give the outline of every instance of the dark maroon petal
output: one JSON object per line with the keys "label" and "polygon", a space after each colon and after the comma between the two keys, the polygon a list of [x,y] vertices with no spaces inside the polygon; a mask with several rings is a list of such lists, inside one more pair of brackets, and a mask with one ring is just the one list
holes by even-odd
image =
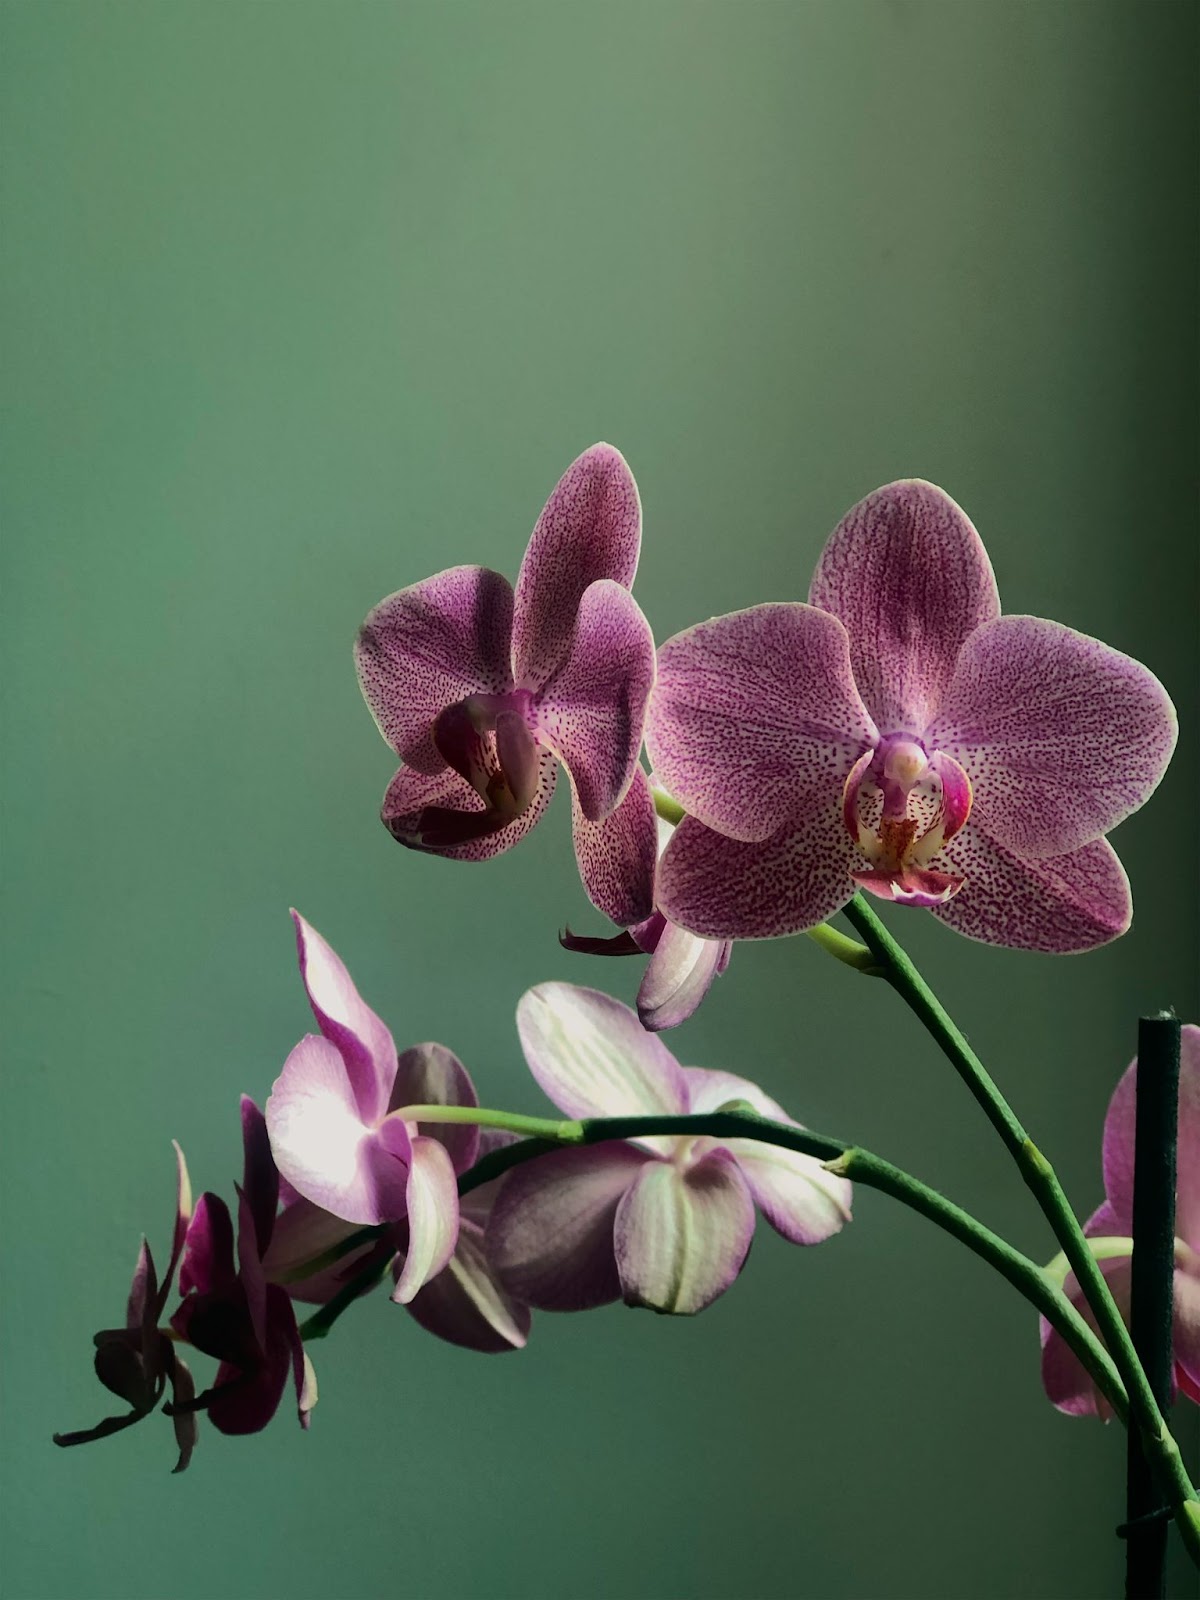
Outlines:
{"label": "dark maroon petal", "polygon": [[158,1282],[151,1252],[147,1240],[143,1237],[138,1254],[127,1300],[126,1323],[129,1329],[140,1329],[146,1320],[148,1309],[156,1307],[158,1296]]}
{"label": "dark maroon petal", "polygon": [[291,1330],[295,1325],[294,1314],[286,1293],[275,1285],[268,1289],[266,1345],[265,1357],[262,1361],[240,1369],[227,1362],[219,1369],[208,1414],[214,1427],[225,1434],[245,1434],[261,1431],[277,1411],[292,1365],[292,1345]]}
{"label": "dark maroon petal", "polygon": [[619,1299],[621,1292],[614,1251],[613,1228],[618,1203],[651,1155],[624,1142],[556,1151],[512,1170],[506,1177],[494,1205],[486,1232],[487,1256],[509,1295],[536,1308],[567,1311],[592,1308]]}
{"label": "dark maroon petal", "polygon": [[433,739],[434,721],[443,710],[475,693],[505,693],[511,688],[510,654],[513,596],[508,580],[486,568],[465,566],[450,569],[388,597],[373,609],[363,625],[354,654],[363,695],[385,740],[408,766],[431,775],[444,766]]}
{"label": "dark maroon petal", "polygon": [[269,1246],[279,1199],[279,1175],[272,1153],[265,1119],[261,1110],[250,1097],[243,1095],[240,1103],[244,1149],[243,1190],[250,1208],[259,1255],[265,1254]]}
{"label": "dark maroon petal", "polygon": [[197,1413],[190,1407],[195,1398],[195,1385],[189,1368],[171,1347],[168,1368],[172,1393],[172,1419],[178,1454],[173,1473],[177,1474],[186,1470],[198,1439],[199,1426]]}
{"label": "dark maroon petal", "polygon": [[810,590],[809,601],[841,619],[850,637],[850,655],[857,686],[882,735],[904,732],[918,737],[936,712],[965,641],[977,627],[998,617],[1001,608],[991,566],[979,536],[961,508],[941,488],[920,480],[904,480],[880,488],[853,507],[834,530],[819,559]]}
{"label": "dark maroon petal", "polygon": [[582,594],[595,581],[608,578],[628,590],[632,586],[640,548],[641,515],[637,487],[626,463],[617,449],[601,442],[583,453],[565,472],[541,512],[530,539],[517,580],[513,624],[513,669],[518,685],[538,690],[556,669],[569,649]]}
{"label": "dark maroon petal", "polygon": [[185,1295],[194,1291],[205,1295],[227,1289],[236,1279],[234,1260],[234,1230],[228,1207],[221,1198],[206,1191],[198,1201],[186,1234],[184,1252],[179,1275],[180,1292]]}

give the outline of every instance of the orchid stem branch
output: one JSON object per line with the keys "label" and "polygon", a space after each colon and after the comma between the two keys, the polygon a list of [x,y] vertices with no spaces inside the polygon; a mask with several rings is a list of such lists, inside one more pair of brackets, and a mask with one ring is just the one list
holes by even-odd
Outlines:
{"label": "orchid stem branch", "polygon": [[1179,1448],[1160,1409],[1122,1317],[1051,1164],[1031,1140],[1002,1093],[908,955],[859,893],[845,906],[845,915],[866,943],[896,991],[931,1034],[996,1129],[1046,1217],[1095,1316],[1101,1334],[1127,1389],[1130,1409],[1163,1492],[1168,1497],[1181,1535],[1194,1561],[1200,1566],[1200,1498],[1190,1481]]}
{"label": "orchid stem branch", "polygon": [[[838,1174],[891,1196],[936,1224],[996,1269],[1055,1327],[1123,1419],[1127,1408],[1125,1389],[1111,1358],[1062,1290],[1036,1264],[951,1201],[887,1161],[845,1141],[733,1109],[698,1115],[664,1115],[595,1118],[580,1122],[540,1119],[474,1107],[416,1106],[404,1108],[404,1120],[481,1125],[511,1131],[531,1131],[539,1135],[491,1151],[458,1179],[459,1194],[464,1195],[517,1166],[567,1144],[592,1144],[660,1135],[757,1140],[814,1157]],[[300,1328],[305,1340],[324,1336],[344,1309],[375,1286],[387,1266],[375,1259]],[[347,1253],[381,1234],[380,1227],[362,1228],[338,1247]]]}

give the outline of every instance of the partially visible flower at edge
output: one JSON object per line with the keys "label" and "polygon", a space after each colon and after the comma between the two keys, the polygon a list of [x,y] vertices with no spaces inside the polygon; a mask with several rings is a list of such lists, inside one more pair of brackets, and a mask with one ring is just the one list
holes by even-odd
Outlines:
{"label": "partially visible flower at edge", "polygon": [[[1182,1027],[1179,1089],[1174,1297],[1174,1381],[1179,1393],[1200,1404],[1200,1026],[1189,1024]],[[1105,1240],[1098,1262],[1127,1324],[1130,1310],[1137,1059],[1123,1073],[1110,1101],[1104,1124],[1102,1155],[1105,1201],[1087,1221],[1083,1230],[1089,1238]],[[1041,1318],[1042,1380],[1048,1397],[1058,1409],[1072,1415],[1112,1416],[1111,1407],[1057,1332]],[[1095,1330],[1096,1323],[1073,1274],[1065,1273],[1064,1290]]]}
{"label": "partially visible flower at edge", "polygon": [[192,1213],[191,1187],[184,1155],[178,1143],[173,1141],[177,1167],[177,1193],[171,1252],[167,1269],[160,1285],[147,1240],[142,1239],[128,1297],[125,1327],[95,1333],[95,1373],[105,1387],[131,1405],[127,1414],[106,1418],[93,1428],[54,1435],[54,1442],[63,1447],[91,1442],[123,1430],[156,1410],[169,1382],[173,1406],[183,1407],[172,1415],[179,1453],[173,1472],[186,1470],[197,1439],[197,1418],[186,1407],[194,1397],[194,1385],[189,1369],[178,1354],[170,1337],[159,1328]]}
{"label": "partially visible flower at edge", "polygon": [[1088,949],[1124,933],[1132,917],[1128,880],[1105,834],[1147,800],[1164,773],[1177,737],[1174,708],[1159,681],[1140,663],[1059,623],[1029,616],[1002,616],[991,565],[972,523],[949,496],[932,484],[910,479],[883,487],[848,511],[823,548],[806,603],[773,603],[726,615],[687,630],[663,644],[645,738],[656,774],[687,811],[659,866],[658,901],[666,916],[705,937],[769,938],[814,926],[841,908],[857,889],[931,910],[955,930],[987,943],[1054,952]]}
{"label": "partially visible flower at edge", "polygon": [[[494,1269],[509,1291],[539,1310],[582,1310],[620,1299],[662,1312],[685,1314],[702,1310],[731,1285],[743,1267],[754,1234],[756,1205],[782,1237],[799,1244],[815,1244],[838,1232],[850,1217],[851,1185],[810,1157],[754,1140],[670,1136],[563,1148],[516,1168],[504,1179],[487,1228],[486,1244]],[[600,992],[549,982],[528,991],[518,1006],[518,1030],[529,1067],[544,1092],[570,1117],[704,1113],[746,1101],[759,1114],[793,1122],[759,1087],[733,1074],[681,1067],[659,1037],[644,1030],[632,1010]]]}
{"label": "partially visible flower at edge", "polygon": [[381,817],[394,838],[409,847],[462,860],[483,860],[510,848],[529,832],[550,804],[560,760],[571,782],[575,849],[582,880],[593,903],[622,927],[644,919],[652,907],[641,842],[653,833],[653,807],[638,759],[655,666],[654,642],[647,622],[630,593],[640,551],[641,513],[636,483],[618,450],[599,443],[577,458],[558,483],[534,526],[514,590],[502,575],[479,566],[454,567],[383,599],[366,617],[356,647],[356,664],[364,697],[384,738],[404,763],[387,789]]}
{"label": "partially visible flower at edge", "polygon": [[262,1112],[252,1099],[241,1097],[244,1161],[236,1239],[229,1209],[221,1198],[207,1191],[201,1196],[187,1229],[180,1273],[181,1303],[170,1322],[177,1335],[220,1362],[213,1386],[198,1400],[219,1432],[242,1435],[263,1429],[278,1409],[290,1371],[294,1382],[299,1420],[305,1428],[316,1399],[316,1377],[301,1341],[292,1305],[284,1290],[268,1282],[262,1265],[274,1230],[280,1178],[272,1157]]}
{"label": "partially visible flower at edge", "polygon": [[[650,957],[635,1001],[641,1025],[653,1033],[675,1027],[694,1014],[714,981],[728,967],[733,941],[702,938],[671,922],[657,906],[649,917],[614,936],[599,937],[574,934],[569,928],[559,935],[563,948],[580,953],[609,957],[646,954]],[[672,824],[659,817],[656,830],[659,858],[673,831]]]}

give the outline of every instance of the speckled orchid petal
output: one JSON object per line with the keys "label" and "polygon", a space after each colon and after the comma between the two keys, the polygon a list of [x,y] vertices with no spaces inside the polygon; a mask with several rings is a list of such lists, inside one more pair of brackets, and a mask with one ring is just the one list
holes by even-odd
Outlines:
{"label": "speckled orchid petal", "polygon": [[[646,739],[656,777],[694,819],[736,840],[763,841],[799,817],[815,827],[831,811],[829,793],[838,794],[859,755],[878,736],[852,678],[847,632],[836,618],[805,604],[765,604],[710,620],[676,635],[660,648],[657,684],[647,720]],[[834,802],[829,827],[842,827]]]}
{"label": "speckled orchid petal", "polygon": [[617,808],[598,823],[586,819],[573,785],[572,789],[572,819],[574,847],[581,879],[591,902],[620,927],[644,923],[652,914],[654,891],[656,844],[656,819],[649,784],[640,767],[635,767],[629,788]]}
{"label": "speckled orchid petal", "polygon": [[637,486],[619,450],[602,442],[585,451],[564,473],[538,518],[523,559],[517,582],[512,632],[514,675],[520,686],[539,690],[557,669],[569,650],[582,595],[597,579],[610,579],[628,590],[633,584],[640,549],[641,515]]}
{"label": "speckled orchid petal", "polygon": [[[848,1180],[833,1174],[816,1158],[757,1140],[736,1138],[721,1141],[722,1147],[734,1155],[756,1203],[772,1227],[790,1242],[806,1245],[822,1242],[840,1231],[851,1218],[852,1186]],[[800,1128],[800,1124],[756,1084],[729,1072],[684,1068],[692,1114],[714,1112],[735,1101],[746,1101],[758,1114]]]}
{"label": "speckled orchid petal", "polygon": [[759,842],[740,842],[708,828],[689,815],[679,825],[659,864],[657,896],[660,907],[671,921],[703,937],[723,940],[777,937],[814,926],[836,912],[850,899],[855,887],[850,874],[863,861],[842,824],[836,785],[832,801],[824,810],[811,810],[795,827],[785,826],[772,838]]}
{"label": "speckled orchid petal", "polygon": [[970,823],[933,862],[932,867],[965,877],[964,885],[947,904],[932,906],[932,914],[960,933],[985,943],[1052,953],[1081,951],[1106,944],[1127,930],[1133,915],[1128,880],[1113,848],[1102,838],[1070,854],[1030,862],[1022,861],[987,837],[983,830]]}
{"label": "speckled orchid petal", "polygon": [[412,1137],[406,1197],[409,1243],[392,1298],[401,1304],[409,1302],[424,1284],[443,1270],[453,1253],[458,1235],[459,1212],[456,1177],[450,1155],[443,1144],[426,1136]]}
{"label": "speckled orchid petal", "polygon": [[646,1163],[656,1158],[628,1143],[617,1142],[591,1147],[555,1151],[514,1169],[505,1177],[486,1229],[487,1256],[508,1293],[536,1309],[572,1311],[594,1308],[620,1298],[621,1290],[614,1253],[614,1221],[619,1203]]}
{"label": "speckled orchid petal", "polygon": [[648,1031],[658,1032],[677,1026],[694,1014],[728,958],[729,942],[702,938],[666,921],[655,950],[648,963],[638,992],[636,1004],[640,1021]]}
{"label": "speckled orchid petal", "polygon": [[692,1314],[703,1309],[730,1286],[742,1269],[753,1237],[755,1218],[753,1197],[734,1156],[721,1147],[685,1169],[664,1161],[651,1161],[642,1170],[617,1207],[614,1228],[614,1244],[623,1297],[627,1303],[671,1314]]}
{"label": "speckled orchid petal", "polygon": [[518,1032],[530,1071],[549,1098],[570,1117],[682,1113],[686,1107],[686,1085],[678,1062],[660,1039],[644,1030],[633,1010],[599,991],[559,982],[540,984],[523,995],[517,1009]]}
{"label": "speckled orchid petal", "polygon": [[364,1121],[357,1108],[342,1056],[329,1040],[309,1034],[290,1053],[267,1101],[266,1119],[276,1164],[296,1192],[343,1220],[370,1225],[405,1216],[410,1139],[402,1121],[389,1118],[378,1129]]}
{"label": "speckled orchid petal", "polygon": [[610,814],[624,796],[637,767],[648,700],[655,676],[655,649],[650,627],[631,594],[616,583],[606,579],[594,583],[581,595],[576,626],[567,653],[538,698],[536,715],[539,737],[553,747],[570,772],[583,815],[594,823]]}
{"label": "speckled orchid petal", "polygon": [[[1200,1251],[1200,1026],[1186,1023],[1181,1030],[1180,1078],[1179,1085],[1176,1220],[1175,1234],[1195,1250]],[[1104,1125],[1103,1164],[1105,1191],[1115,1224],[1110,1231],[1124,1235],[1132,1229],[1133,1179],[1135,1141],[1137,1064],[1135,1060],[1124,1072],[1111,1098]]]}
{"label": "speckled orchid petal", "polygon": [[402,767],[390,782],[381,810],[381,818],[392,836],[408,847],[458,860],[479,861],[503,853],[524,838],[545,812],[554,791],[558,763],[550,750],[539,749],[535,795],[525,810],[514,817],[488,807],[476,790],[459,774],[447,768],[432,778]]}
{"label": "speckled orchid petal", "polygon": [[383,1115],[396,1069],[396,1049],[389,1029],[361,998],[345,966],[332,948],[298,912],[292,910],[301,973],[315,1019],[322,1035],[334,1045],[343,1059],[345,1078],[352,1092],[359,1117],[366,1123],[374,1123]]}
{"label": "speckled orchid petal", "polygon": [[890,484],[867,496],[847,513],[828,540],[819,559],[810,590],[809,601],[840,618],[849,634],[854,677],[867,709],[883,733],[924,730],[940,704],[962,646],[975,629],[999,616],[1000,604],[990,562],[974,526],[950,496],[932,483],[914,479]]}
{"label": "speckled orchid petal", "polygon": [[513,686],[509,655],[514,594],[506,578],[483,567],[455,567],[387,597],[367,615],[356,646],[355,659],[363,695],[385,740],[408,766],[432,776],[445,765],[433,739],[434,722],[443,710],[475,693],[504,693]]}
{"label": "speckled orchid petal", "polygon": [[1105,834],[1145,802],[1162,778],[1178,734],[1174,707],[1162,686],[1147,668],[1110,647],[1050,620],[1007,615],[986,625],[965,642],[925,743],[957,758],[972,781],[974,818],[994,840],[1026,859],[1065,854]]}
{"label": "speckled orchid petal", "polygon": [[457,1244],[446,1269],[426,1284],[407,1305],[408,1313],[427,1331],[451,1343],[485,1353],[499,1353],[525,1347],[532,1321],[530,1309],[506,1292],[492,1268],[484,1249],[482,1228],[463,1219]]}

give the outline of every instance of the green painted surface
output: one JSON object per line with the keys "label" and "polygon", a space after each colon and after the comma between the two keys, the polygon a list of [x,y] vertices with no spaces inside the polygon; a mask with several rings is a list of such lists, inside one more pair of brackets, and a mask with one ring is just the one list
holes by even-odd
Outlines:
{"label": "green painted surface", "polygon": [[[48,1436],[101,1415],[89,1335],[118,1318],[139,1231],[161,1246],[169,1219],[172,1134],[184,1140],[197,1184],[231,1191],[239,1091],[264,1094],[306,1019],[285,910],[294,902],[333,940],[402,1043],[436,1036],[459,1051],[492,1102],[538,1111],[510,1020],[521,990],[551,976],[635,989],[634,965],[596,967],[558,950],[560,925],[595,926],[574,876],[565,803],[513,856],[473,869],[404,854],[375,820],[392,763],[359,700],[348,653],[356,623],[382,594],[456,561],[515,571],[532,520],[562,467],[596,437],[619,443],[639,477],[647,518],[638,593],[660,639],[702,616],[804,591],[823,537],[853,499],[899,474],[941,481],[981,527],[1009,609],[1055,616],[1145,659],[1178,695],[1184,744],[1157,800],[1117,835],[1138,899],[1135,930],[1115,948],[1062,962],[974,947],[916,913],[891,916],[1085,1209],[1099,1200],[1099,1125],[1142,1009],[1168,1000],[1196,1016],[1194,439],[1194,11],[1174,3],[460,4],[39,4],[1,12],[5,191],[4,734],[3,1462],[0,1587],[13,1600],[456,1600],[460,1597],[1091,1597],[1119,1590],[1122,1438],[1051,1412],[1037,1384],[1036,1329],[1011,1291],[917,1220],[863,1192],[852,1230],[804,1254],[762,1231],[738,1289],[690,1323],[622,1310],[538,1321],[525,1354],[488,1360],[437,1344],[384,1300],[359,1309],[317,1353],[323,1395],[308,1438],[286,1419],[245,1442],[206,1434],[189,1476],[172,1480],[165,1422],[65,1455]],[[685,1060],[754,1075],[802,1119],[910,1165],[1041,1257],[1054,1248],[967,1096],[890,996],[799,940],[739,949],[727,979],[676,1042]]]}

